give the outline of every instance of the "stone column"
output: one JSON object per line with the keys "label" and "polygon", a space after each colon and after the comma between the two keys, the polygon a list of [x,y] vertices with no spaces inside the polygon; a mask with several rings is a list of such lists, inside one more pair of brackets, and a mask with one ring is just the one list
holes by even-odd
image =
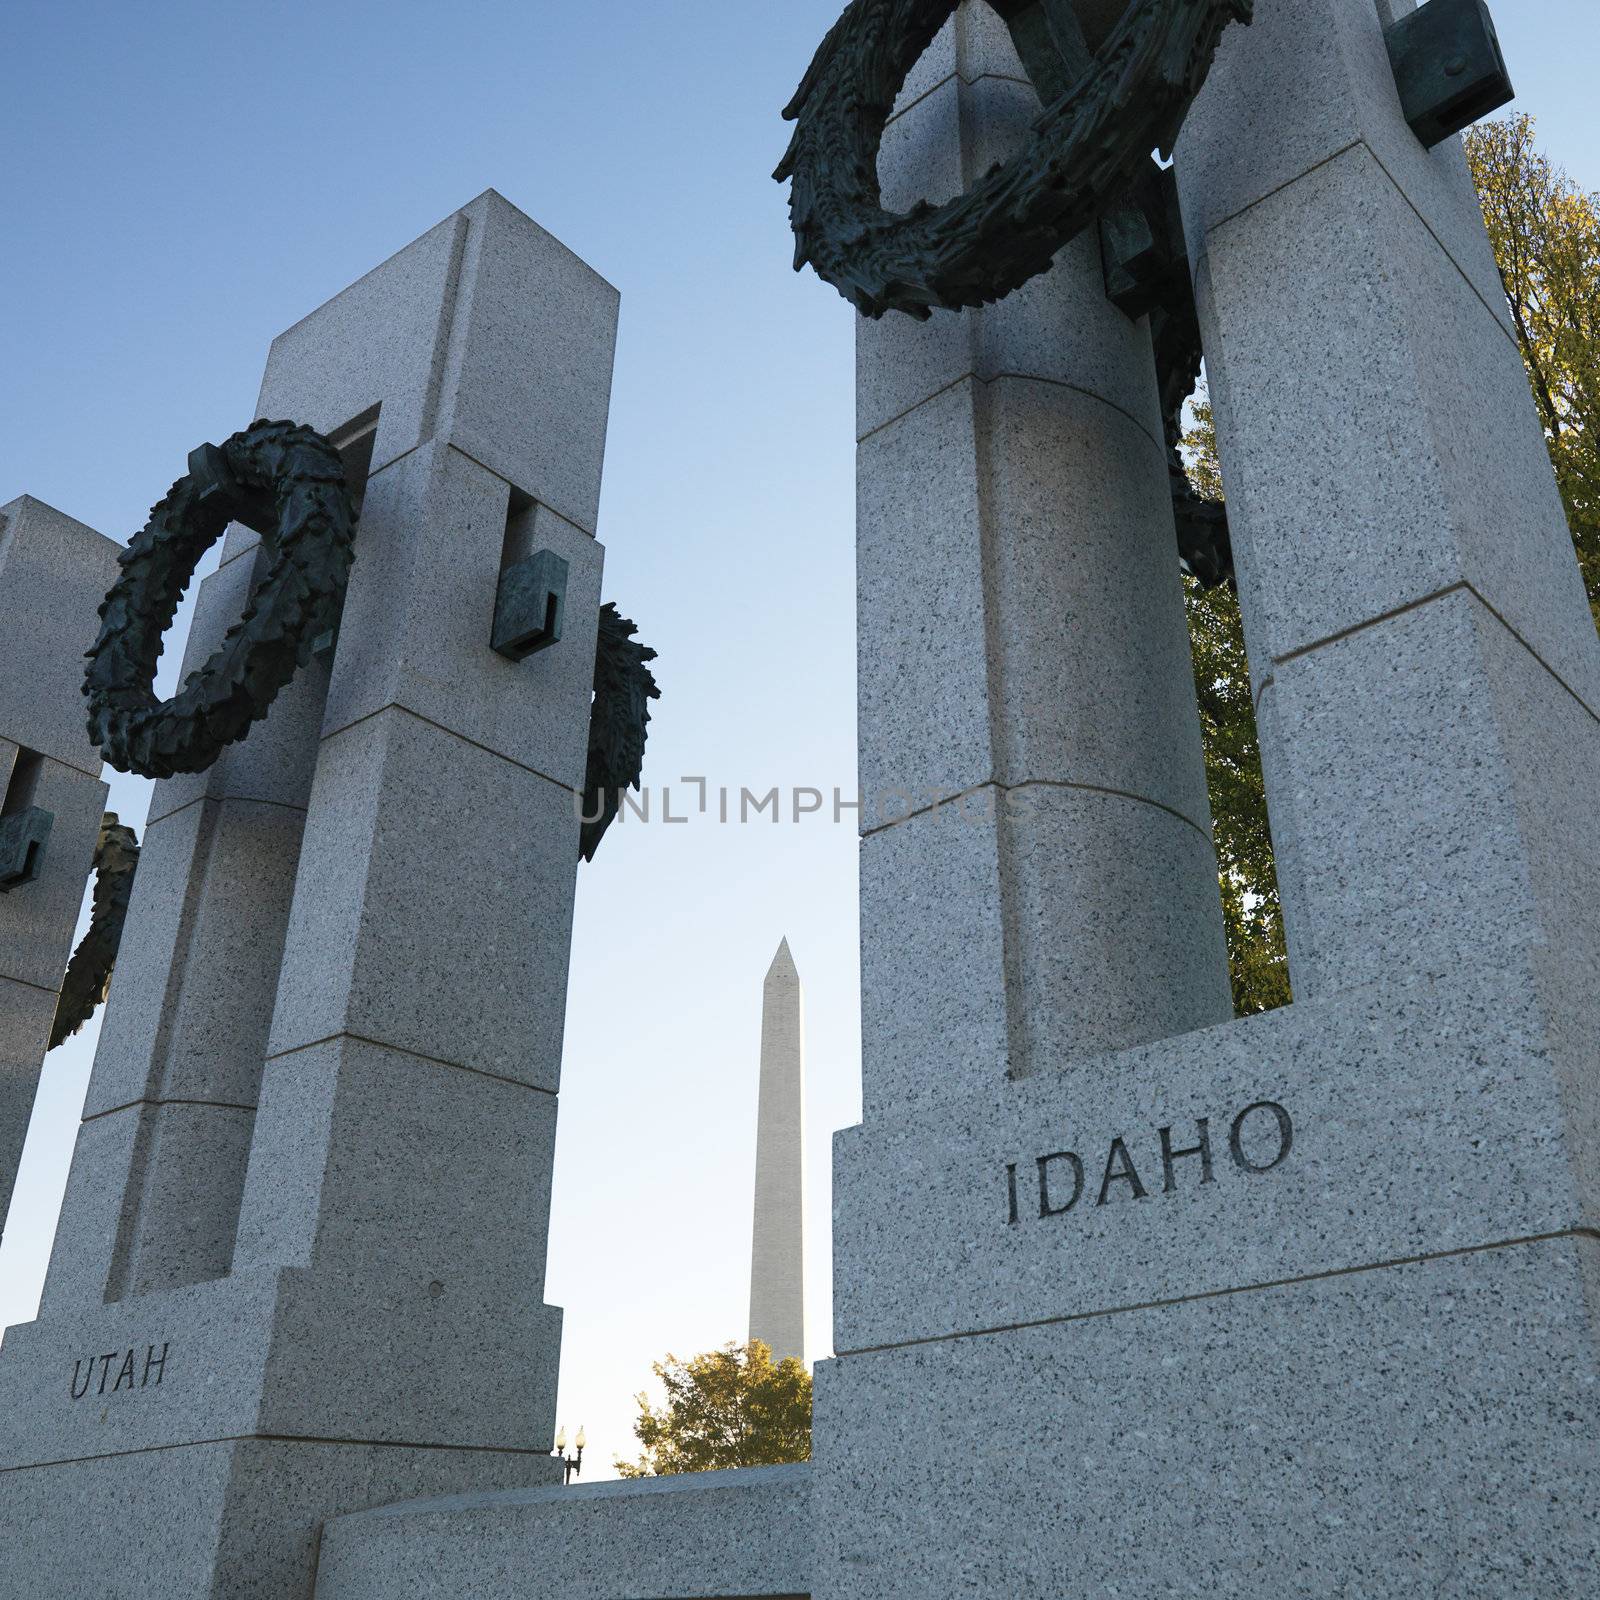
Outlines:
{"label": "stone column", "polygon": [[[416,443],[411,418],[380,413],[353,574],[329,691],[273,1018],[233,1270],[290,1269],[306,1331],[274,1352],[273,1386],[307,1429],[335,1418],[358,1437],[460,1438],[517,1448],[551,1439],[561,1315],[541,1302],[580,812],[600,596],[601,548],[594,542],[617,304],[614,291],[543,231],[492,193],[424,241],[455,284],[454,315],[435,350],[433,435]],[[416,288],[394,263],[279,339],[267,372],[289,413],[316,419],[357,404],[344,375],[360,371],[373,331],[412,306],[437,308],[438,282]],[[568,565],[562,641],[519,664],[490,650],[488,629],[502,565],[548,548]],[[415,1341],[407,1358],[374,1380],[365,1341],[393,1342],[401,1328]],[[312,351],[337,355],[336,382]],[[407,352],[420,380],[428,348]]]}
{"label": "stone column", "polygon": [[[866,1118],[835,1143],[835,1361],[818,1367],[814,1424],[818,1600],[903,1600],[1003,1586],[1017,1600],[1084,1594],[1348,1595],[1378,1587],[1464,1599],[1584,1593],[1600,1474],[1595,1078],[1600,654],[1459,147],[1425,152],[1402,118],[1374,0],[1258,0],[1254,27],[1230,29],[1176,154],[1216,410],[1295,977],[1295,1005],[907,1111],[873,1100],[870,1030]],[[924,993],[867,949],[864,1014],[901,1017],[932,1072],[967,1064],[919,1023]],[[919,908],[930,940],[965,914],[1003,929],[1003,892],[976,876]],[[863,691],[863,750],[898,702]],[[976,941],[950,932],[951,972]],[[942,639],[914,612],[905,638]]]}
{"label": "stone column", "polygon": [[[47,1312],[223,1277],[229,1269],[287,914],[295,876],[327,677],[327,660],[317,659],[297,677],[246,741],[230,746],[208,771],[155,783],[124,944],[110,995],[43,1297]],[[229,541],[221,567],[202,582],[183,662],[184,675],[200,667],[242,613],[260,552],[252,542]]]}
{"label": "stone column", "polygon": [[23,830],[23,813],[35,813],[28,829],[38,840],[31,877],[0,889],[0,1227],[6,1216],[104,810],[106,788],[100,781],[101,758],[87,739],[81,692],[84,654],[97,629],[97,608],[116,577],[117,543],[26,495],[0,508],[0,829]]}
{"label": "stone column", "polygon": [[[261,1053],[242,1086],[249,1147],[156,1120],[113,1142],[88,1122],[74,1164],[76,1233],[59,1240],[45,1316],[8,1338],[0,1371],[0,1466],[0,1500],[14,1526],[47,1525],[51,1506],[92,1522],[98,1534],[67,1553],[47,1531],[6,1558],[58,1585],[41,1593],[101,1592],[114,1569],[123,1595],[309,1593],[317,1528],[326,1515],[415,1493],[548,1482],[561,1313],[542,1304],[551,1161],[602,553],[594,538],[617,311],[615,290],[491,190],[281,336],[269,356],[261,409],[306,422],[344,443],[365,484],[354,569],[330,672],[284,703],[281,753],[269,720],[236,753],[277,767],[292,840],[235,873],[175,850],[170,886],[190,896],[185,916],[240,930],[262,885],[273,895],[259,971],[248,972],[249,1030]],[[515,663],[489,647],[502,568],[539,549],[568,563],[564,632],[552,648]],[[199,976],[182,933],[169,939],[170,970],[117,984],[129,1016],[157,1011],[186,989],[220,1004],[227,973]],[[231,773],[188,809],[227,816],[248,782]],[[247,569],[250,537],[233,531],[222,571]],[[124,1353],[86,1377],[73,1361],[120,1344]],[[220,1052],[248,1072],[243,1023]],[[196,1237],[212,1250],[202,1282],[185,1253]],[[163,1074],[181,1058],[151,1027]]]}
{"label": "stone column", "polygon": [[[858,586],[864,1092],[865,1116],[941,1103],[1006,1079],[1062,1070],[1082,1056],[1227,1020],[1232,1005],[1149,330],[1106,300],[1097,236],[1089,233],[1062,252],[1052,272],[986,310],[860,323],[858,342]],[[879,159],[887,206],[949,198],[1014,149],[1039,109],[1004,27],[987,7],[963,7],[908,80]]]}
{"label": "stone column", "polygon": [[764,980],[751,1279],[749,1338],[767,1343],[776,1359],[791,1357],[805,1361],[804,1268],[805,1208],[804,1057],[803,989],[786,938],[781,943]]}
{"label": "stone column", "polygon": [[1426,151],[1403,120],[1381,30],[1398,6],[1365,0],[1260,0],[1254,26],[1230,30],[1176,152],[1236,553],[1296,998],[1330,996],[1400,972],[1424,979],[1465,966],[1559,968],[1574,994],[1588,991],[1600,944],[1594,794],[1600,652],[1489,244],[1458,139]]}

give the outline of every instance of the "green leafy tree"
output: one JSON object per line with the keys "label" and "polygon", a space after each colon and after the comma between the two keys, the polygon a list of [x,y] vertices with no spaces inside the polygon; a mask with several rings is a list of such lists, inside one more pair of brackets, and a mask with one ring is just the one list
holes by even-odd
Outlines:
{"label": "green leafy tree", "polygon": [[[1479,124],[1466,135],[1466,149],[1596,622],[1600,626],[1600,196],[1584,192],[1536,149],[1534,119],[1520,115]],[[1291,999],[1282,925],[1238,600],[1231,586],[1205,592],[1190,580],[1186,595],[1236,1009],[1242,1015],[1274,1008]],[[1203,387],[1192,402],[1184,442],[1187,472],[1198,494],[1220,501],[1222,485],[1211,407]]]}
{"label": "green leafy tree", "polygon": [[1559,486],[1592,608],[1600,624],[1600,195],[1582,191],[1535,146],[1535,120],[1524,113],[1479,124],[1466,134],[1466,151]]}
{"label": "green leafy tree", "polygon": [[635,1464],[617,1459],[614,1464],[624,1479],[796,1462],[810,1459],[812,1380],[809,1370],[795,1357],[774,1362],[770,1348],[758,1339],[745,1344],[735,1342],[684,1361],[670,1354],[652,1367],[665,1389],[665,1403],[657,1410],[644,1392],[636,1396],[640,1413],[633,1429],[644,1450]]}
{"label": "green leafy tree", "polygon": [[[1185,588],[1196,690],[1201,722],[1235,1008],[1241,1017],[1289,1003],[1291,993],[1240,609],[1236,593],[1230,585],[1207,590],[1186,579]],[[1184,437],[1186,465],[1196,493],[1220,501],[1222,490],[1211,407],[1203,391],[1191,405],[1192,422]]]}

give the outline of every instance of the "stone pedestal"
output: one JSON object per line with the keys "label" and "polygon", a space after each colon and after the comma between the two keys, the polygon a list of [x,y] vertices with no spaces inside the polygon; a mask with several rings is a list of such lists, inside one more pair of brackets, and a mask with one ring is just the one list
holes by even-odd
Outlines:
{"label": "stone pedestal", "polygon": [[82,695],[83,656],[98,627],[97,608],[117,576],[117,543],[32,497],[24,496],[0,507],[0,827],[30,811],[36,815],[32,835],[43,835],[27,879],[0,890],[0,1228],[5,1220],[104,810],[106,788],[100,781],[101,759],[86,737]]}
{"label": "stone pedestal", "polygon": [[535,1600],[754,1600],[805,1600],[810,1595],[813,1557],[809,1470],[803,1464],[490,1495],[473,1495],[418,1502],[339,1519],[326,1530],[318,1571],[317,1600],[392,1600],[395,1595]]}
{"label": "stone pedestal", "polygon": [[[362,496],[356,559],[337,644],[210,773],[161,785],[130,919],[142,952],[118,972],[39,1322],[12,1331],[0,1360],[0,1506],[9,1527],[0,1596],[309,1596],[320,1524],[329,1515],[424,1492],[549,1483],[561,1313],[542,1304],[551,1158],[602,554],[594,538],[617,312],[617,294],[565,248],[491,190],[281,336],[273,345],[257,414],[305,421],[339,443]],[[501,569],[531,549],[552,549],[569,564],[561,643],[518,664],[489,648]],[[236,527],[202,599],[192,653],[206,653],[244,601],[256,538]]]}

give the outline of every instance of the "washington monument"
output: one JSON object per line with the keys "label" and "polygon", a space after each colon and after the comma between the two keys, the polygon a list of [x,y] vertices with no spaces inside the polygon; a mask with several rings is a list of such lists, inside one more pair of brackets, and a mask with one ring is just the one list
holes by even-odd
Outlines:
{"label": "washington monument", "polygon": [[799,976],[786,939],[782,940],[764,981],[750,1305],[749,1339],[766,1342],[776,1359],[792,1356],[805,1361],[804,1270],[804,1086],[803,997]]}

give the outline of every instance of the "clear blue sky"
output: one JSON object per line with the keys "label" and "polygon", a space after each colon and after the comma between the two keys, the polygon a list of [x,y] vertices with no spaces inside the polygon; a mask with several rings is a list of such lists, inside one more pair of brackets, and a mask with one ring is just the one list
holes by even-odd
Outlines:
{"label": "clear blue sky", "polygon": [[[783,192],[767,177],[787,142],[779,114],[841,0],[618,0],[604,8],[545,0],[349,0],[335,5],[11,0],[7,10],[0,381],[0,502],[27,491],[124,540],[181,469],[189,448],[247,423],[270,337],[486,187],[495,186],[620,287],[623,315],[600,534],[608,549],[607,590],[662,652],[648,776],[657,785],[691,773],[734,786],[854,787],[853,321],[831,289],[792,273]],[[760,980],[781,934],[789,935],[807,990],[811,1081],[812,1345],[828,1348],[827,1135],[859,1114],[854,832],[827,819],[796,825],[625,827],[580,878],[548,1296],[568,1309],[561,1418],[588,1422],[595,1465],[629,1448],[630,1395],[665,1349],[688,1353],[744,1333]],[[1587,187],[1600,188],[1595,0],[1492,0],[1524,108],[1539,115],[1544,144]],[[51,1057],[0,1276],[0,1324],[31,1315],[93,1046],[93,1031]],[[114,803],[142,821],[144,786],[119,778]]]}

